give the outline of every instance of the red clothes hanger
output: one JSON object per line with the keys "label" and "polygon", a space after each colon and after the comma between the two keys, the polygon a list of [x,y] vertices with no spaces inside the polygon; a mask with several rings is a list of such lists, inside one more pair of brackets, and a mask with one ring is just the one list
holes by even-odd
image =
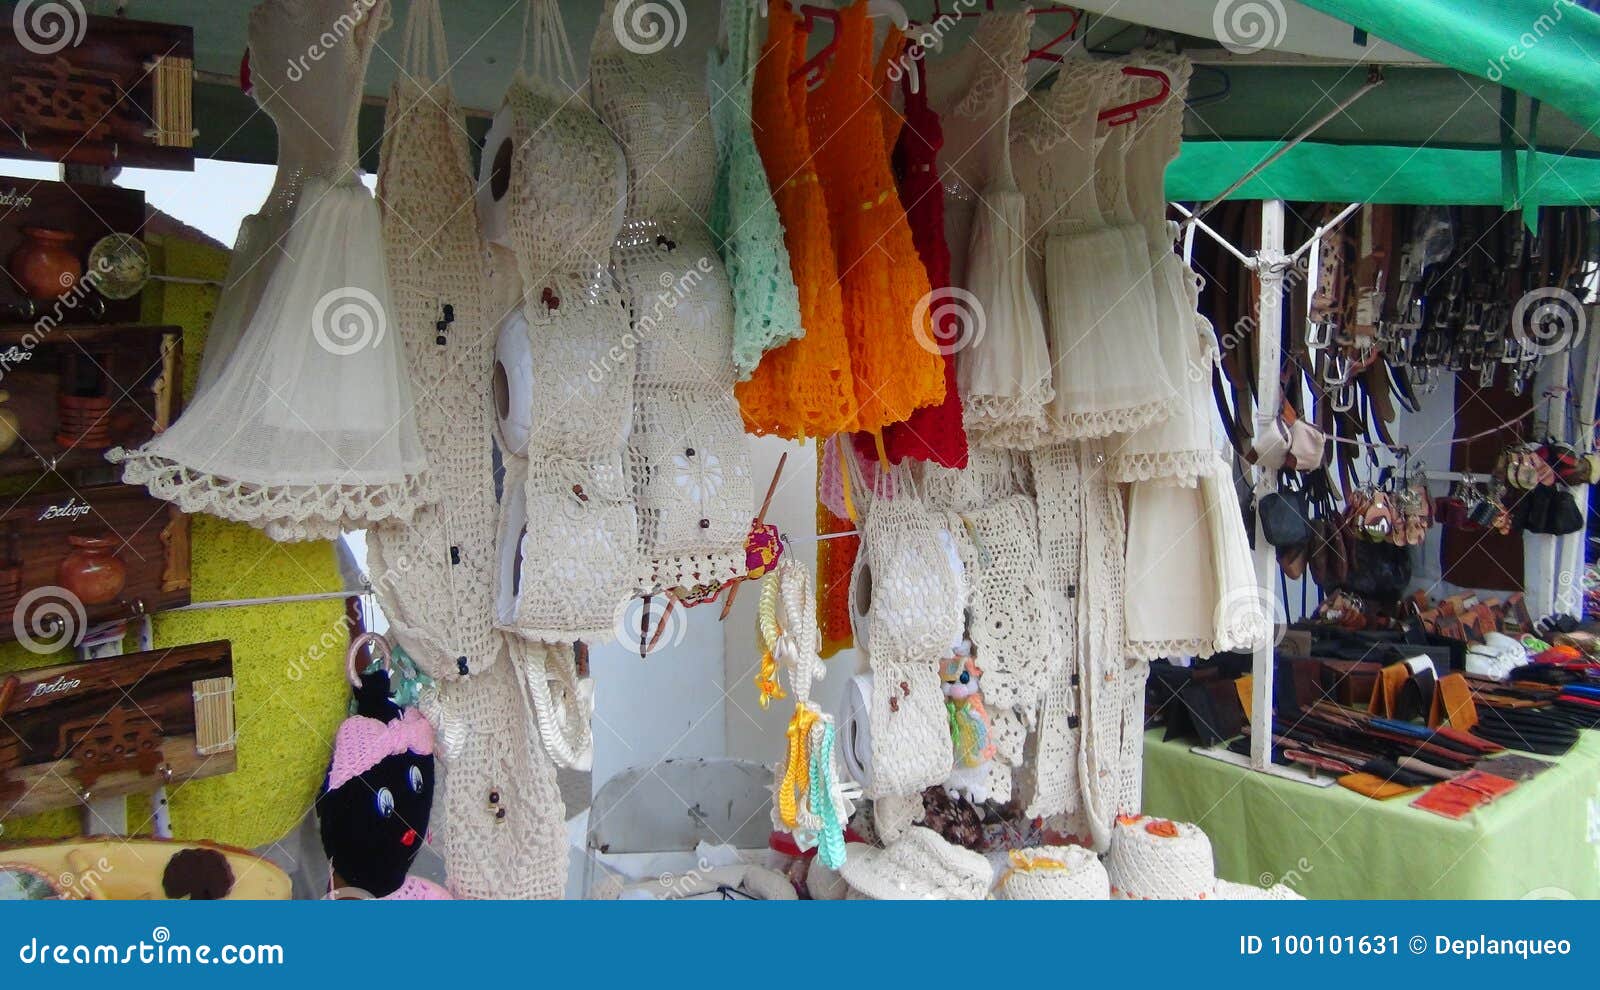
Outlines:
{"label": "red clothes hanger", "polygon": [[1083,15],[1083,10],[1060,4],[1056,4],[1048,7],[1034,9],[1030,12],[1035,15],[1062,14],[1070,14],[1072,19],[1067,29],[1039,48],[1031,50],[1024,61],[1047,61],[1059,64],[1065,56],[1051,50],[1064,41],[1075,37]]}
{"label": "red clothes hanger", "polygon": [[840,30],[840,12],[836,9],[821,6],[814,4],[801,4],[797,11],[801,23],[801,30],[808,35],[813,31],[817,22],[822,19],[831,23],[832,35],[826,45],[815,55],[803,62],[790,76],[791,80],[804,79],[809,83],[820,73],[824,65],[832,56],[837,47]]}
{"label": "red clothes hanger", "polygon": [[[841,21],[839,10],[814,4],[802,4],[798,9],[803,31],[809,35],[818,20],[826,20],[831,22],[833,33],[827,44],[814,56],[808,59],[791,74],[791,80],[805,78],[808,83],[816,78],[837,47]],[[897,2],[880,3],[875,0],[869,6],[869,17],[889,17],[902,31],[909,30],[910,22],[902,5]]]}
{"label": "red clothes hanger", "polygon": [[1171,80],[1167,73],[1160,70],[1138,66],[1126,66],[1121,70],[1125,76],[1155,79],[1159,84],[1161,90],[1155,95],[1101,111],[1097,119],[1112,126],[1117,126],[1134,122],[1142,111],[1160,104],[1170,95],[1172,87]]}

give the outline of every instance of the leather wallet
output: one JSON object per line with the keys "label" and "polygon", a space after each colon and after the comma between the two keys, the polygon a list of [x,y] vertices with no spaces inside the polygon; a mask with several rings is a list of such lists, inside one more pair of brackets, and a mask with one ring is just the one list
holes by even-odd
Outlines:
{"label": "leather wallet", "polygon": [[1428,718],[1428,725],[1435,728],[1445,725],[1464,731],[1472,729],[1478,722],[1477,710],[1470,687],[1462,673],[1452,673],[1440,679],[1436,686]]}
{"label": "leather wallet", "polygon": [[1436,684],[1435,668],[1430,657],[1420,655],[1383,668],[1368,704],[1369,713],[1377,716],[1401,720],[1425,717],[1432,705]]}
{"label": "leather wallet", "polygon": [[1337,783],[1341,786],[1370,798],[1384,800],[1409,794],[1419,789],[1390,781],[1369,773],[1362,772],[1345,775],[1339,778]]}
{"label": "leather wallet", "polygon": [[1412,806],[1452,819],[1459,819],[1515,788],[1518,782],[1479,770],[1474,770],[1437,785],[1412,802]]}

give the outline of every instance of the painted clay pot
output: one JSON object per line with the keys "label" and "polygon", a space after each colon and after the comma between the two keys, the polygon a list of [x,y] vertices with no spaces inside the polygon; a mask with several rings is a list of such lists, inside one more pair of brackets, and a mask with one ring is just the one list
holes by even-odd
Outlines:
{"label": "painted clay pot", "polygon": [[21,229],[25,240],[10,257],[9,270],[31,300],[50,303],[73,287],[83,272],[82,264],[72,246],[76,236],[68,232],[44,228],[29,227]]}
{"label": "painted clay pot", "polygon": [[99,449],[110,445],[110,419],[109,412],[114,401],[111,396],[76,396],[61,392],[58,396],[58,414],[59,420],[57,443],[65,448],[80,447],[87,449]]}
{"label": "painted clay pot", "polygon": [[73,594],[85,605],[103,604],[115,600],[126,584],[126,567],[115,554],[121,543],[112,536],[68,536],[68,544],[73,548],[58,564],[57,578],[59,585]]}

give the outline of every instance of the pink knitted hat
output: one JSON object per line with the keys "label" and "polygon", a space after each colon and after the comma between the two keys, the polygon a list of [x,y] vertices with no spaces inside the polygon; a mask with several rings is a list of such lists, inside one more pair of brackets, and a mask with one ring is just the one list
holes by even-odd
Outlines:
{"label": "pink knitted hat", "polygon": [[431,755],[435,747],[432,726],[416,709],[406,708],[400,718],[387,722],[359,715],[347,717],[337,732],[328,781],[328,790],[334,790],[375,766],[387,757],[409,752],[419,755]]}

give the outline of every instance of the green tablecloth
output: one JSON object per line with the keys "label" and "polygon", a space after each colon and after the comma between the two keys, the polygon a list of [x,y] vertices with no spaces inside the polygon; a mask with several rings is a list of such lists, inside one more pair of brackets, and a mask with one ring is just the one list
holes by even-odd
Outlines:
{"label": "green tablecloth", "polygon": [[1378,802],[1337,786],[1323,788],[1252,771],[1190,752],[1190,742],[1162,742],[1160,729],[1146,736],[1144,758],[1144,811],[1152,815],[1199,824],[1211,838],[1219,877],[1243,883],[1283,882],[1310,899],[1445,899],[1600,898],[1600,732],[1583,732],[1579,744],[1548,771],[1457,822],[1408,806],[1416,795]]}

